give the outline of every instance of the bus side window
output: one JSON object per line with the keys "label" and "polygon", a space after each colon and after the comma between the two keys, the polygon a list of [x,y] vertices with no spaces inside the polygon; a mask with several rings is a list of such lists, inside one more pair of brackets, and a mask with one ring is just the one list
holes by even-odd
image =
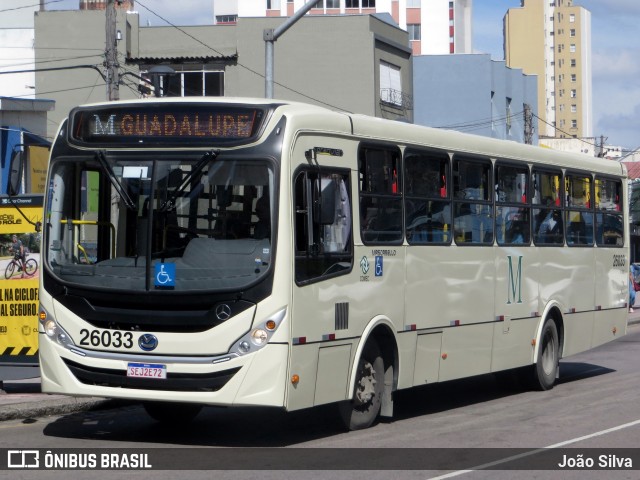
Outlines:
{"label": "bus side window", "polygon": [[351,270],[353,262],[351,200],[349,175],[346,171],[333,172],[304,169],[298,172],[294,178],[295,244],[295,275],[297,284],[304,284],[326,277],[347,273]]}
{"label": "bus side window", "polygon": [[453,179],[454,183],[454,238],[457,244],[482,244],[489,245],[493,244],[494,235],[493,222],[493,200],[491,170],[491,163],[487,160],[454,157]]}
{"label": "bus side window", "polygon": [[529,172],[526,166],[505,165],[497,163],[495,169],[496,231],[496,237],[498,245],[530,245],[530,207],[528,201]]}
{"label": "bus side window", "polygon": [[361,236],[364,244],[400,244],[403,238],[402,221],[402,203],[400,179],[400,153],[397,148],[364,146],[360,149],[359,160],[360,213]]}
{"label": "bus side window", "polygon": [[596,233],[596,242],[598,246],[614,246],[618,247],[623,246],[624,232],[624,226],[622,202],[622,185],[620,181],[600,178],[596,178],[595,185]]}
{"label": "bus side window", "polygon": [[405,228],[408,244],[448,244],[451,240],[451,202],[448,193],[449,165],[449,155],[445,152],[432,152],[407,149],[404,160],[404,181],[405,195],[404,199],[405,223]]}
{"label": "bus side window", "polygon": [[567,244],[571,246],[593,246],[594,215],[592,209],[592,176],[585,174],[568,174],[565,179],[566,196],[567,202],[566,209],[566,236]]}
{"label": "bus side window", "polygon": [[533,228],[533,240],[536,245],[564,245],[564,238],[563,217],[561,188],[562,174],[560,171],[543,171],[534,169],[532,173],[532,198],[533,208],[532,212]]}

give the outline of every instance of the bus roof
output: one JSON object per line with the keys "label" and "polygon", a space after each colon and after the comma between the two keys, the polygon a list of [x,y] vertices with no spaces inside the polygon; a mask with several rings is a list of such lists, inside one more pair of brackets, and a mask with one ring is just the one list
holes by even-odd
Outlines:
{"label": "bus roof", "polygon": [[[473,155],[480,155],[498,159],[508,159],[539,162],[551,166],[571,169],[590,170],[617,176],[626,176],[626,168],[619,162],[590,156],[585,154],[564,152],[544,147],[527,145],[513,141],[497,139],[466,133],[411,124],[404,122],[332,110],[321,106],[286,100],[238,97],[165,97],[160,98],[119,101],[117,105],[144,105],[150,102],[159,103],[188,104],[227,104],[272,107],[277,114],[284,115],[291,119],[296,129],[314,131],[324,130],[343,135],[352,136],[364,140],[392,142],[402,146],[417,146],[444,150]],[[101,107],[114,104],[114,102],[102,102],[92,104],[82,105],[82,108]]]}

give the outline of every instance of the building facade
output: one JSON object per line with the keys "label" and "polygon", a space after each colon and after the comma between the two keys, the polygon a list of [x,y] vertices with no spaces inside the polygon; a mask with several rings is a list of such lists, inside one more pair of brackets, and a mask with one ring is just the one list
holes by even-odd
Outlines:
{"label": "building facade", "polygon": [[[322,105],[333,109],[413,122],[412,95],[413,75],[411,50],[406,32],[382,15],[350,15],[346,16],[306,16],[290,28],[275,44],[274,81],[274,98]],[[139,77],[152,78],[157,70],[172,71],[160,79],[164,94],[172,96],[243,96],[263,98],[265,93],[265,51],[263,30],[275,28],[283,22],[282,18],[242,18],[230,25],[175,27],[139,27],[139,17],[135,12],[117,16],[117,29],[123,33],[117,44],[119,67],[119,96],[122,101],[150,94],[141,87],[149,87]],[[55,98],[57,108],[49,114],[48,136],[53,137],[60,122],[75,105],[103,101],[107,98],[104,73],[100,67],[104,58],[105,12],[98,10],[37,12],[35,19],[35,43],[36,61],[40,64],[51,61],[59,52],[48,47],[54,44],[69,57],[65,64],[70,69],[38,72],[35,81],[38,98]],[[96,59],[86,57],[95,51]]]}
{"label": "building facade", "polygon": [[[338,15],[388,13],[401,28],[408,31],[413,55],[429,54],[472,53],[472,0],[317,0],[317,6],[310,11],[310,15]],[[213,0],[214,24],[233,24],[240,18],[251,17],[290,17],[310,0]]]}
{"label": "building facade", "polygon": [[10,74],[0,74],[0,96],[4,97],[27,98],[35,98],[35,73],[32,71],[35,67],[34,32],[34,12],[40,8],[33,0],[13,0],[10,8],[0,14],[0,72],[14,71],[19,70],[23,73]]}
{"label": "building facade", "polygon": [[538,136],[533,124],[533,119],[537,113],[537,76],[523,74],[522,70],[507,68],[504,61],[493,61],[488,53],[464,55],[414,56],[414,85],[415,123],[438,128],[445,128],[495,138],[537,145]]}
{"label": "building facade", "polygon": [[522,7],[509,9],[504,18],[504,47],[507,66],[522,69],[524,73],[538,76],[538,103],[539,119],[537,128],[541,136],[564,138],[593,137],[591,37],[591,13],[582,7],[573,5],[573,0],[542,1],[538,0],[522,0]]}

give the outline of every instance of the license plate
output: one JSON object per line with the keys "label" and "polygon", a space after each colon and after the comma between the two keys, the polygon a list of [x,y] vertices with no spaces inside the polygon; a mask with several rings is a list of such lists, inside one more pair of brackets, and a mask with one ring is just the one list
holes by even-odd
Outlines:
{"label": "license plate", "polygon": [[165,379],[167,378],[166,365],[158,364],[129,363],[127,367],[127,377],[138,378],[150,378]]}

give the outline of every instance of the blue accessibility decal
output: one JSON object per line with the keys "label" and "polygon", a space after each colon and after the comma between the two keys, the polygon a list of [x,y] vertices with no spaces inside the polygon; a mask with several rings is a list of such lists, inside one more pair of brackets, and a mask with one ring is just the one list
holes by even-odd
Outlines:
{"label": "blue accessibility decal", "polygon": [[170,289],[175,288],[176,270],[176,265],[173,263],[155,263],[154,278],[154,286],[157,288],[166,288]]}

